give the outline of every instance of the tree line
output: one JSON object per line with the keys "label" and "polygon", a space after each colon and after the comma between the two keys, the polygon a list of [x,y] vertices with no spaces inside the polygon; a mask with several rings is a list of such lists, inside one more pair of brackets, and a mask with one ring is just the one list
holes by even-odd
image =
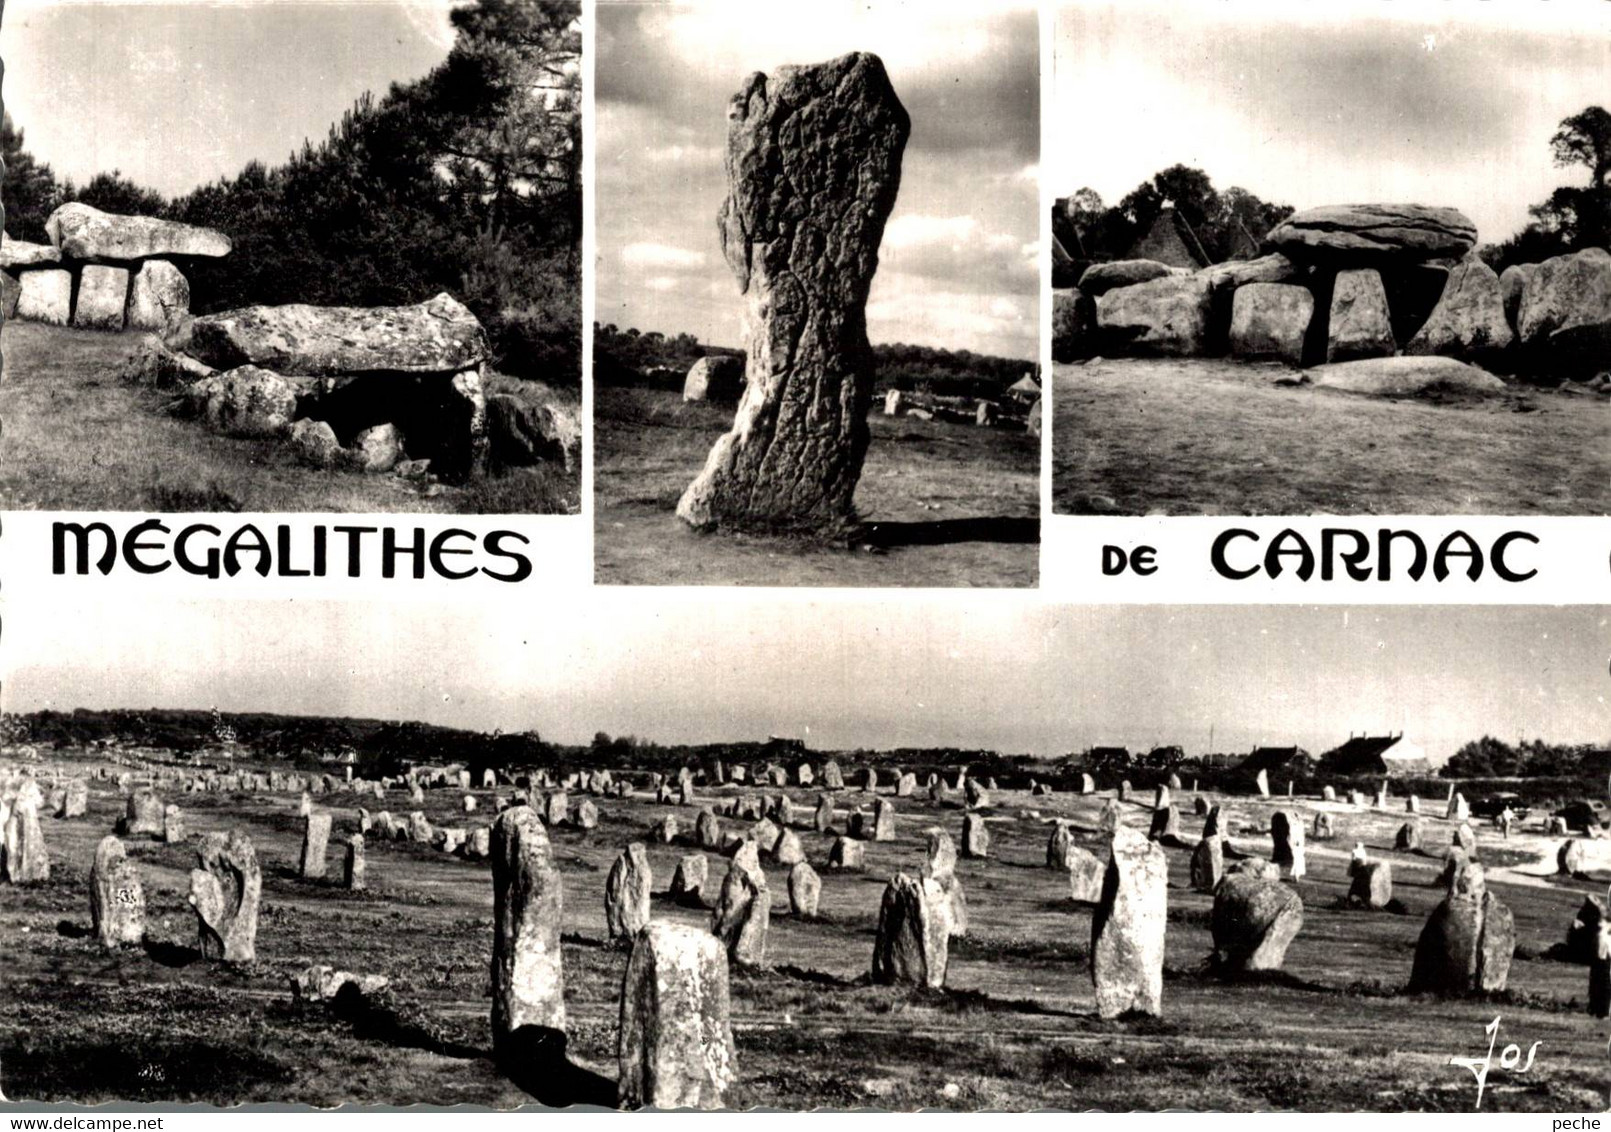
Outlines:
{"label": "tree line", "polygon": [[422,79],[360,98],[317,144],[310,141],[279,166],[252,161],[237,173],[170,200],[111,170],[77,186],[28,153],[24,131],[7,117],[0,125],[0,156],[5,160],[6,233],[19,240],[45,241],[44,220],[61,204],[76,200],[113,213],[150,215],[220,229],[235,243],[230,257],[187,264],[194,311],[208,313],[254,304],[393,305],[419,302],[444,289],[464,301],[488,327],[497,367],[510,374],[574,386],[580,383],[580,232],[581,228],[580,5],[576,0],[475,0],[451,12],[456,38],[447,58]]}

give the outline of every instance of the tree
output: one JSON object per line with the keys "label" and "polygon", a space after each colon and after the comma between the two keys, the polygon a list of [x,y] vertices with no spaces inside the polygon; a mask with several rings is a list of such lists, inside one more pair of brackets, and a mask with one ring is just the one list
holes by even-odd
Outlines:
{"label": "tree", "polygon": [[16,126],[8,113],[0,118],[0,158],[4,164],[3,193],[5,232],[15,239],[39,243],[47,242],[45,220],[61,201],[61,191],[49,165],[38,161],[26,150],[24,131]]}
{"label": "tree", "polygon": [[1581,164],[1590,169],[1590,188],[1605,189],[1611,173],[1611,113],[1598,106],[1591,106],[1578,113],[1561,120],[1557,132],[1549,139],[1556,166],[1563,167]]}
{"label": "tree", "polygon": [[110,172],[97,173],[81,190],[69,179],[64,185],[61,194],[62,202],[78,202],[109,213],[124,215],[157,216],[166,210],[167,202],[161,194],[137,185],[122,174],[120,170],[115,169]]}

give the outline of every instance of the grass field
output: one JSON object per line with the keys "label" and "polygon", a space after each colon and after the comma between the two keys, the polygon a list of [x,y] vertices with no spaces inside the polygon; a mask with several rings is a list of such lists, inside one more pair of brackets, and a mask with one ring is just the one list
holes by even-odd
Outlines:
{"label": "grass field", "polygon": [[673,514],[679,497],[702,468],[713,442],[732,425],[733,407],[683,402],[679,393],[662,390],[600,386],[594,398],[594,479],[596,580],[601,583],[704,585],[1002,587],[1033,586],[1038,576],[1039,439],[1009,429],[983,429],[905,417],[870,416],[872,442],[856,497],[857,510],[872,526],[863,545],[848,549],[816,546],[785,539],[693,532]]}
{"label": "grass field", "polygon": [[1105,359],[1054,367],[1053,510],[1065,514],[1396,514],[1597,515],[1611,513],[1611,398],[1588,393],[1514,387],[1501,397],[1456,399],[1379,399],[1290,384],[1294,372],[1277,364],[1250,364],[1208,359]]}
{"label": "grass field", "polygon": [[175,512],[502,513],[576,513],[579,509],[579,475],[547,466],[507,477],[487,478],[462,487],[438,485],[439,493],[427,496],[418,485],[393,476],[317,470],[302,465],[279,441],[224,438],[167,411],[176,393],[127,384],[118,374],[140,337],[8,321],[0,333],[5,368],[0,386],[0,506],[7,510],[94,510]]}
{"label": "grass field", "polygon": [[[1404,995],[1417,934],[1443,891],[1435,882],[1452,824],[1423,817],[1429,856],[1390,851],[1401,815],[1308,800],[1287,803],[1307,816],[1324,807],[1337,817],[1339,838],[1310,844],[1304,923],[1279,974],[1230,983],[1208,973],[1210,898],[1187,888],[1188,850],[1172,847],[1163,1017],[1098,1020],[1087,967],[1091,909],[1070,901],[1066,878],[1043,867],[1049,818],[1069,816],[1097,852],[1096,812],[1107,795],[1039,797],[1001,791],[991,799],[992,858],[960,863],[970,910],[970,934],[953,942],[945,992],[872,987],[866,980],[879,901],[889,875],[920,864],[924,829],[938,823],[960,839],[961,810],[901,798],[896,842],[868,844],[866,873],[831,873],[822,867],[830,839],[802,829],[808,856],[824,878],[820,921],[790,917],[783,869],[768,867],[774,902],[767,970],[732,976],[738,1082],[728,1097],[734,1107],[1330,1109],[1471,1111],[1477,1099],[1473,1075],[1448,1059],[1484,1054],[1487,1024],[1501,1017],[1499,1044],[1543,1042],[1527,1075],[1493,1068],[1483,1110],[1602,1110],[1606,1103],[1606,1023],[1585,1014],[1587,969],[1544,957],[1564,936],[1585,893],[1603,885],[1552,878],[1554,842],[1526,833],[1502,846],[1487,828],[1491,888],[1515,911],[1518,947],[1507,992],[1479,1001]],[[300,828],[293,795],[180,794],[192,845],[127,842],[143,873],[148,913],[147,948],[109,956],[90,939],[86,878],[95,846],[123,809],[114,786],[95,782],[86,819],[43,819],[54,871],[46,885],[0,888],[0,939],[7,1009],[0,1013],[0,1087],[11,1100],[449,1104],[516,1105],[530,1099],[492,1067],[488,1032],[492,899],[489,868],[414,845],[370,842],[365,894],[296,878]],[[694,812],[636,799],[599,799],[599,829],[550,831],[565,886],[565,965],[571,1059],[583,1070],[612,1081],[624,954],[604,946],[603,889],[611,859],[662,815]],[[229,971],[196,958],[194,916],[184,900],[197,834],[238,827],[254,838],[265,877],[256,966]],[[287,978],[312,962],[389,976],[400,1009],[382,1021],[293,1006]],[[1357,840],[1393,863],[1399,914],[1344,908],[1347,854]],[[1267,817],[1279,802],[1229,799],[1236,848],[1268,856]],[[656,916],[705,925],[709,916],[663,898],[680,847],[651,844]],[[465,819],[455,790],[430,790],[425,810],[436,824],[490,822],[490,792],[478,791],[484,812]],[[315,799],[336,814],[330,865],[339,874],[336,844],[356,827],[355,798],[335,793]],[[1201,827],[1184,790],[1183,836],[1194,843]],[[1145,830],[1148,808],[1131,804],[1125,821]],[[840,821],[866,795],[839,794]],[[395,789],[385,804],[396,813],[411,808]]]}

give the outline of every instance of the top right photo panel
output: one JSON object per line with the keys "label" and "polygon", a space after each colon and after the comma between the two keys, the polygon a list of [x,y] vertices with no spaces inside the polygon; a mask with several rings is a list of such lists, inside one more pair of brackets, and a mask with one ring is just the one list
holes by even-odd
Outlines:
{"label": "top right photo panel", "polygon": [[1085,2],[1057,9],[1045,179],[1051,196],[1053,507],[1075,515],[1604,515],[1611,511],[1611,26],[1611,5],[1158,4]]}

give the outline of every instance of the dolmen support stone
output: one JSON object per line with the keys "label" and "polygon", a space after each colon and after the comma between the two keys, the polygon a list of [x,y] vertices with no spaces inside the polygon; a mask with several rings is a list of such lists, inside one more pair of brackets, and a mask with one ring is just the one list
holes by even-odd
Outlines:
{"label": "dolmen support stone", "polygon": [[256,960],[255,944],[262,883],[261,871],[252,841],[237,829],[228,833],[210,832],[203,836],[198,847],[198,868],[191,870],[189,900],[197,915],[201,951],[204,958],[232,963],[250,963]]}
{"label": "dolmen support stone", "polygon": [[886,220],[895,202],[910,122],[877,56],[856,52],[819,65],[781,67],[772,75],[752,74],[729,104],[726,164],[729,192],[717,219],[723,252],[746,300],[744,315],[747,386],[732,429],[716,442],[703,469],[678,502],[677,515],[695,527],[832,530],[852,519],[852,499],[869,443],[868,416],[874,377],[864,311]]}
{"label": "dolmen support stone", "polygon": [[717,1109],[736,1077],[735,1047],[730,1022],[728,959],[719,942],[709,934],[687,926],[657,921],[644,926],[635,936],[624,979],[618,1035],[619,1103],[624,1107]]}
{"label": "dolmen support stone", "polygon": [[562,1044],[566,1026],[561,938],[563,918],[563,886],[542,821],[530,807],[509,808],[494,822],[492,834],[492,875],[494,894],[494,935],[492,961],[492,1027],[495,1053],[505,1056]]}
{"label": "dolmen support stone", "polygon": [[1092,920],[1091,972],[1099,1016],[1113,1019],[1131,1011],[1154,1015],[1161,1013],[1162,980],[1167,912],[1167,860],[1163,851],[1136,831],[1122,827],[1113,834],[1112,855],[1106,869],[1101,898]]}
{"label": "dolmen support stone", "polygon": [[145,899],[137,865],[127,858],[123,843],[114,835],[108,835],[98,844],[90,876],[90,895],[92,926],[99,941],[105,947],[140,944],[144,937]]}

